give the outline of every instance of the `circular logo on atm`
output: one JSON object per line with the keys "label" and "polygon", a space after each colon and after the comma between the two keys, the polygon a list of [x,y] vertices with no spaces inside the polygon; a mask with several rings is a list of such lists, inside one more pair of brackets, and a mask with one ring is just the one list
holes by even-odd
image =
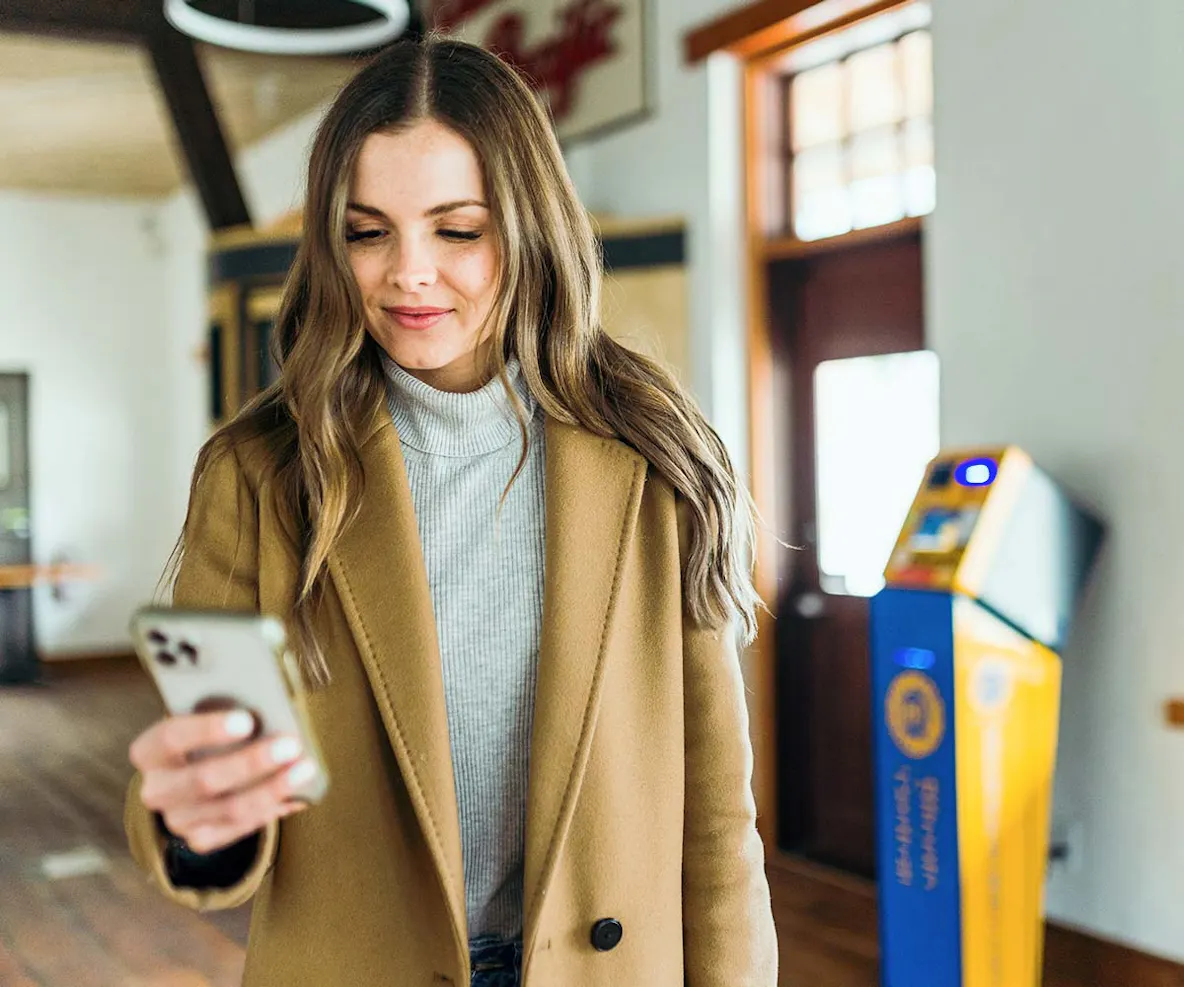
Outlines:
{"label": "circular logo on atm", "polygon": [[922,672],[909,669],[897,675],[890,684],[885,701],[885,719],[890,735],[901,753],[912,759],[921,759],[932,755],[940,745],[945,733],[945,715],[944,704],[934,681]]}

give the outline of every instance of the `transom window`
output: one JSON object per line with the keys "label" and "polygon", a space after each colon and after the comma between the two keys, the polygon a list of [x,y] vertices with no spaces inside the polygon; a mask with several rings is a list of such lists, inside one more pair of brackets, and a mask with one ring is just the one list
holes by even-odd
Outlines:
{"label": "transom window", "polygon": [[815,240],[927,214],[934,208],[932,43],[928,27],[931,15],[930,3],[918,1],[792,50],[780,68],[783,76],[787,205],[785,231],[800,240]]}

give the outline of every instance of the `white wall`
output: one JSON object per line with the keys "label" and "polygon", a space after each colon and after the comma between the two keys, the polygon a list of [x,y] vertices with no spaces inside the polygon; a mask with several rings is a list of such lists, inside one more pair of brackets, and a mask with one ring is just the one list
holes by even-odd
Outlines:
{"label": "white wall", "polygon": [[45,563],[57,555],[104,567],[98,582],[69,585],[65,601],[55,603],[45,587],[35,591],[38,640],[47,651],[82,651],[121,646],[130,610],[151,595],[179,522],[174,478],[162,467],[160,453],[169,448],[176,417],[185,414],[171,391],[174,361],[168,328],[161,319],[165,302],[165,253],[158,208],[149,203],[101,202],[87,199],[0,193],[0,369],[31,374],[30,447],[35,560]]}
{"label": "white wall", "polygon": [[160,203],[161,227],[168,246],[165,273],[166,294],[161,315],[169,338],[171,365],[173,369],[172,398],[178,408],[169,448],[158,451],[163,465],[166,461],[170,472],[175,514],[183,519],[188,497],[189,485],[197,452],[209,433],[208,417],[210,376],[205,354],[208,338],[207,289],[205,276],[209,229],[197,198],[191,189],[187,189]]}
{"label": "white wall", "polygon": [[1184,396],[1179,370],[1184,363],[1184,278],[1180,278],[1180,238],[1184,223],[1184,123],[1177,99],[1184,90],[1184,6],[1176,0],[1130,0],[1120,8],[1102,0],[979,3],[968,0],[938,0],[934,22],[938,203],[929,240],[930,335],[943,366],[943,430],[946,443],[1017,442],[1111,521],[1109,544],[1096,586],[1066,659],[1056,819],[1081,825],[1083,859],[1051,880],[1050,914],[1160,953],[1184,959],[1184,734],[1166,732],[1160,714],[1165,697],[1184,691],[1184,510],[1180,509],[1184,462],[1179,452]]}
{"label": "white wall", "polygon": [[307,161],[316,128],[327,107],[326,103],[240,153],[236,162],[238,176],[255,225],[265,225],[291,211],[302,207]]}

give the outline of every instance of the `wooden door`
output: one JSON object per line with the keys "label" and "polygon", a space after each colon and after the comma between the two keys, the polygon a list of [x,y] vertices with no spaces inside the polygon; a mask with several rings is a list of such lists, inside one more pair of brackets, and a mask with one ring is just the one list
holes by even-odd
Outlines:
{"label": "wooden door", "polygon": [[[32,561],[31,540],[28,428],[28,377],[23,374],[0,374],[0,565],[26,565]],[[32,590],[26,587],[0,589],[0,683],[31,681],[38,675],[33,636]]]}
{"label": "wooden door", "polygon": [[[921,235],[914,233],[890,241],[849,246],[828,253],[770,262],[768,286],[777,397],[777,449],[778,527],[796,547],[779,550],[775,631],[777,695],[779,842],[782,848],[870,876],[874,871],[874,827],[867,597],[834,588],[820,567],[817,417],[819,366],[834,361],[919,351],[923,346]],[[890,411],[874,407],[861,409],[864,416]],[[933,393],[933,439],[936,443],[936,397]]]}
{"label": "wooden door", "polygon": [[28,432],[27,422],[28,406],[28,377],[23,374],[0,374],[0,564],[24,564],[31,561],[29,509]]}

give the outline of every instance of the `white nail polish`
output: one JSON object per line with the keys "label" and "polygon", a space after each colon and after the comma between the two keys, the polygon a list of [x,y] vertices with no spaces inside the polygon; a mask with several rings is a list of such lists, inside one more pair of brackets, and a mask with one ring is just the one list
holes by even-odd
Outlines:
{"label": "white nail polish", "polygon": [[288,781],[290,786],[294,789],[301,787],[313,778],[317,772],[315,766],[311,761],[305,760],[295,765],[288,773]]}
{"label": "white nail polish", "polygon": [[270,755],[275,764],[285,764],[295,760],[301,753],[301,745],[297,739],[290,737],[282,737],[271,744]]}
{"label": "white nail polish", "polygon": [[224,722],[224,728],[227,735],[232,738],[243,738],[248,736],[254,731],[254,721],[252,715],[242,710],[229,713]]}

